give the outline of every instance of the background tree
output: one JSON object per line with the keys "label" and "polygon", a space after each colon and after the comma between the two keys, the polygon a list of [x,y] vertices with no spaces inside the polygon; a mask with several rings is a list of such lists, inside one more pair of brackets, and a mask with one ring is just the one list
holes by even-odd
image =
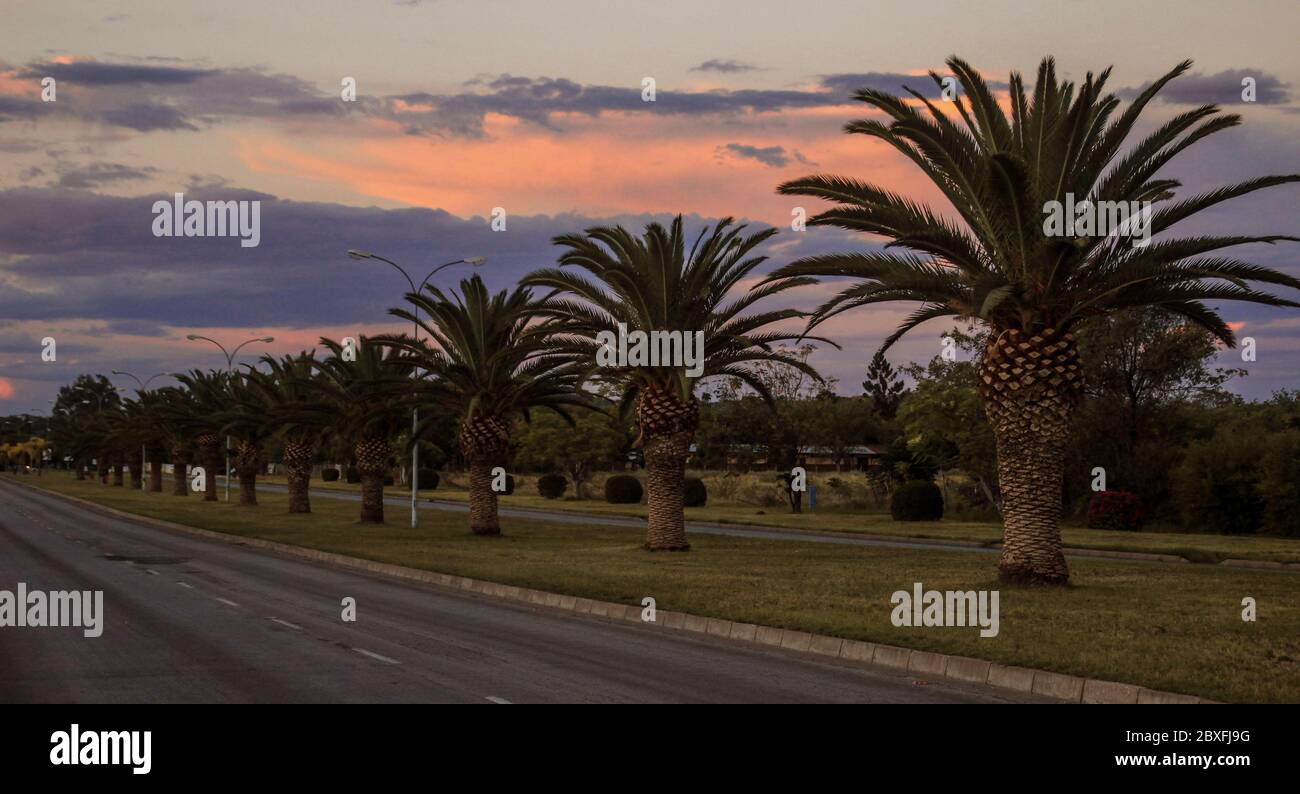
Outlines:
{"label": "background tree", "polygon": [[519,422],[516,431],[517,443],[513,458],[516,466],[522,470],[538,472],[563,472],[572,480],[577,498],[586,499],[584,487],[592,471],[608,467],[619,461],[632,440],[625,429],[609,416],[597,411],[576,409],[572,412],[573,426],[557,416],[549,414],[534,416],[531,422]]}
{"label": "background tree", "polygon": [[906,386],[898,373],[890,364],[882,351],[878,350],[873,356],[867,370],[867,375],[862,386],[875,411],[884,419],[893,419],[906,392]]}

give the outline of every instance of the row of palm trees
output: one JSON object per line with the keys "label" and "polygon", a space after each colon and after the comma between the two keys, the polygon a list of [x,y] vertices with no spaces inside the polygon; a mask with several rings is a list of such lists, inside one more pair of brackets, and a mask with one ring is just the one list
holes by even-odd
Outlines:
{"label": "row of palm trees", "polygon": [[[834,205],[810,221],[885,238],[887,247],[803,259],[751,280],[772,230],[749,234],[726,219],[688,243],[680,216],[669,225],[650,224],[640,236],[616,226],[558,237],[559,266],[531,273],[515,289],[491,295],[477,276],[462,282],[458,292],[429,287],[390,313],[416,323],[428,338],[400,335],[362,339],[354,349],[323,339],[328,355],[266,359],[265,371],[186,374],[180,387],[144,394],[122,412],[151,443],[170,444],[176,464],[192,438],[206,464],[215,464],[221,433],[240,438],[241,500],[251,504],[259,445],[273,432],[284,435],[294,511],[307,510],[307,482],[313,450],[326,430],[349,437],[363,481],[362,520],[382,519],[382,477],[406,406],[418,405],[425,416],[412,441],[452,415],[459,420],[459,446],[470,463],[471,529],[486,534],[500,532],[489,472],[505,453],[513,420],[541,407],[562,414],[579,405],[634,413],[647,466],[648,549],[687,550],[682,503],[684,466],[698,416],[694,381],[679,367],[598,368],[596,334],[618,328],[706,333],[705,376],[732,375],[768,397],[753,368],[762,361],[817,372],[774,346],[846,310],[892,300],[920,304],[883,346],[928,320],[948,315],[984,324],[989,340],[979,365],[979,387],[996,439],[1005,542],[998,566],[1004,581],[1063,585],[1069,580],[1059,534],[1064,449],[1083,380],[1073,330],[1093,317],[1139,307],[1158,307],[1207,329],[1231,347],[1234,332],[1205,301],[1234,300],[1278,306],[1300,305],[1250,286],[1251,282],[1300,288],[1292,276],[1216,253],[1227,246],[1297,239],[1280,235],[1165,237],[1142,246],[1123,236],[1065,238],[1049,236],[1042,222],[1044,202],[1075,198],[1154,204],[1151,232],[1158,235],[1202,211],[1263,188],[1300,181],[1300,175],[1261,177],[1175,201],[1179,181],[1159,175],[1165,165],[1192,144],[1240,122],[1209,105],[1175,115],[1135,142],[1128,142],[1143,109],[1191,63],[1181,64],[1140,92],[1127,107],[1105,90],[1109,69],[1076,84],[1058,79],[1052,59],[1043,60],[1031,94],[1013,72],[1006,111],[975,68],[955,57],[947,65],[962,87],[962,96],[942,106],[913,91],[909,99],[866,88],[854,96],[882,115],[847,124],[846,131],[879,139],[918,166],[959,216],[954,219],[883,188],[848,178],[820,174],[780,185],[780,193],[816,197]],[[849,278],[849,285],[810,315],[790,308],[756,308],[761,301],[825,277]],[[603,405],[588,386],[599,383],[616,405]],[[806,328],[790,330],[788,321],[807,318]]]}

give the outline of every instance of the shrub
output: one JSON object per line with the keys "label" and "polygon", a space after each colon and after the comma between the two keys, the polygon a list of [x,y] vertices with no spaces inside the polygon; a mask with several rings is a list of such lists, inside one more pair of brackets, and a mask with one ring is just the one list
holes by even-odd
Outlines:
{"label": "shrub", "polygon": [[334,468],[326,468],[322,470],[321,476],[323,481],[328,482],[334,482],[340,479],[340,473],[338,469]]}
{"label": "shrub", "polygon": [[440,481],[440,477],[436,470],[432,469],[418,469],[418,482],[420,490],[436,490]]}
{"label": "shrub", "polygon": [[1107,490],[1093,495],[1089,500],[1087,514],[1087,524],[1088,528],[1132,531],[1140,527],[1146,516],[1139,497],[1131,492]]}
{"label": "shrub", "polygon": [[347,469],[346,478],[347,483],[352,484],[360,483],[361,477],[359,470],[351,466]]}
{"label": "shrub", "polygon": [[556,473],[547,473],[538,478],[537,485],[538,491],[540,495],[548,499],[558,499],[564,494],[568,487],[568,481],[564,475]]}
{"label": "shrub", "polygon": [[943,514],[943,498],[939,487],[933,481],[911,480],[900,485],[894,490],[890,504],[891,517],[897,521],[930,521],[942,519]]}
{"label": "shrub", "polygon": [[1257,532],[1263,524],[1265,505],[1259,491],[1260,474],[1259,470],[1260,442],[1254,434],[1241,432],[1236,428],[1223,427],[1209,440],[1195,442],[1188,447],[1182,463],[1174,472],[1174,495],[1186,529],[1190,531],[1235,534],[1249,534]]}
{"label": "shrub", "polygon": [[643,494],[643,488],[641,483],[636,477],[629,475],[614,475],[607,479],[604,486],[605,500],[610,503],[617,504],[631,504],[640,502]]}
{"label": "shrub", "polygon": [[1261,458],[1261,479],[1259,485],[1259,492],[1266,502],[1265,525],[1269,531],[1292,537],[1300,537],[1300,432],[1290,431],[1274,435],[1268,442]]}
{"label": "shrub", "polygon": [[707,501],[707,489],[702,479],[695,477],[686,477],[684,483],[684,506],[689,507],[704,507]]}
{"label": "shrub", "polygon": [[[507,473],[505,479],[505,489],[502,491],[494,491],[499,495],[509,495],[513,494],[515,487],[515,481],[513,475]],[[495,477],[493,477],[493,481],[495,481]]]}

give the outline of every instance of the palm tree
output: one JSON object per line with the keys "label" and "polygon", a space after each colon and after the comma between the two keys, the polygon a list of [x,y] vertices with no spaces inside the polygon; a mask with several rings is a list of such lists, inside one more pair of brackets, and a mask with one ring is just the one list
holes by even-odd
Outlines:
{"label": "palm tree", "polygon": [[257,476],[264,464],[262,450],[266,441],[278,428],[268,421],[273,404],[260,384],[261,373],[251,367],[245,372],[233,373],[226,379],[227,409],[220,415],[224,422],[221,432],[237,440],[234,469],[239,479],[239,505],[246,506],[257,506],[256,487]]}
{"label": "palm tree", "polygon": [[200,462],[205,471],[205,489],[203,502],[217,502],[217,474],[222,465],[221,442],[222,417],[228,408],[227,402],[229,374],[223,371],[207,371],[193,370],[188,373],[175,376],[188,392],[189,400],[171,404],[183,411],[173,414],[173,420],[189,428],[199,449]]}
{"label": "palm tree", "polygon": [[[687,550],[683,504],[685,463],[698,421],[698,403],[693,393],[699,380],[688,376],[687,367],[638,365],[600,368],[596,365],[602,346],[596,335],[656,331],[678,332],[688,339],[702,331],[704,362],[700,377],[729,376],[740,379],[770,403],[771,397],[752,367],[758,362],[774,362],[799,369],[821,379],[807,363],[770,346],[792,335],[762,329],[774,323],[807,315],[789,308],[744,315],[757,301],[786,289],[813,282],[807,278],[785,278],[731,298],[727,297],[767,257],[751,255],[755,248],[777,232],[771,229],[744,237],[744,225],[732,227],[730,217],[701,232],[687,253],[681,215],[667,227],[651,222],[640,239],[622,227],[593,227],[580,234],[557,236],[553,242],[566,249],[559,259],[560,268],[541,269],[525,277],[521,284],[553,288],[542,314],[559,322],[564,334],[553,338],[557,348],[584,364],[588,375],[608,382],[621,393],[620,410],[625,414],[634,407],[639,434],[635,445],[645,449],[648,516],[646,548],[650,550]],[[567,270],[566,265],[585,270],[592,278]]]}
{"label": "palm tree", "polygon": [[[547,408],[572,421],[565,406],[592,407],[577,387],[577,370],[566,359],[553,355],[543,335],[529,329],[541,305],[533,299],[531,291],[521,287],[491,295],[481,278],[476,275],[461,282],[460,293],[448,295],[432,285],[423,293],[405,296],[416,312],[393,308],[389,313],[415,323],[437,344],[437,349],[406,335],[381,337],[384,341],[409,353],[425,375],[418,383],[416,395],[422,409],[429,402],[460,418],[458,444],[469,463],[470,485],[469,500],[471,532],[481,535],[501,535],[496,492],[492,488],[492,467],[504,464],[514,418],[527,418],[532,408]],[[426,413],[411,443],[416,443],[442,417],[438,411]]]}
{"label": "palm tree", "polygon": [[333,355],[321,362],[322,392],[331,401],[336,415],[335,430],[352,442],[356,466],[361,476],[362,494],[360,521],[364,523],[384,523],[384,480],[391,466],[392,440],[404,429],[409,410],[411,360],[379,340],[362,336],[356,345],[347,347],[333,340],[322,338],[321,342]]}
{"label": "palm tree", "polygon": [[173,496],[188,496],[189,473],[187,468],[192,458],[191,441],[192,435],[190,430],[195,409],[191,392],[173,386],[160,389],[155,392],[160,426],[163,431],[165,444],[170,455],[173,467]]}
{"label": "palm tree", "polygon": [[338,417],[320,389],[321,376],[313,353],[303,352],[298,355],[279,358],[264,356],[261,361],[269,368],[267,372],[254,371],[250,373],[253,385],[261,391],[265,402],[264,429],[267,433],[279,431],[283,440],[282,461],[286,471],[290,513],[310,513],[309,489],[312,466],[321,437]]}
{"label": "palm tree", "polygon": [[995,436],[1004,525],[1000,575],[1006,582],[1062,584],[1069,582],[1059,534],[1064,449],[1083,378],[1073,330],[1089,318],[1135,307],[1159,306],[1205,328],[1231,347],[1233,331],[1205,301],[1237,300],[1276,306],[1298,305],[1249,286],[1249,282],[1300,287],[1300,280],[1213,251],[1241,244],[1296,239],[1278,235],[1171,238],[1141,243],[1125,232],[1092,237],[1052,234],[1044,216],[1051,202],[1150,202],[1149,233],[1155,235],[1208,208],[1261,189],[1300,180],[1298,175],[1260,177],[1175,201],[1179,181],[1157,175],[1168,162],[1194,142],[1240,123],[1211,104],[1178,114],[1121,152],[1143,109],[1165,85],[1191,67],[1185,61],[1138,94],[1127,108],[1103,90],[1111,70],[1087,75],[1080,86],[1058,80],[1052,58],[1042,60],[1031,99],[1018,73],[1010,76],[1009,118],[975,69],[955,56],[946,62],[965,93],[953,105],[959,121],[911,89],[912,101],[867,88],[854,96],[889,119],[852,121],[845,130],[882,140],[914,162],[956,209],[961,223],[882,188],[843,177],[816,175],[781,184],[779,193],[823,198],[837,205],[809,221],[882,236],[901,252],[871,251],[810,257],[776,270],[769,279],[839,275],[857,280],[817,309],[809,328],[850,308],[888,301],[907,301],[921,304],[883,344],[885,350],[909,330],[933,318],[952,316],[984,323],[989,338],[978,365],[978,388]]}

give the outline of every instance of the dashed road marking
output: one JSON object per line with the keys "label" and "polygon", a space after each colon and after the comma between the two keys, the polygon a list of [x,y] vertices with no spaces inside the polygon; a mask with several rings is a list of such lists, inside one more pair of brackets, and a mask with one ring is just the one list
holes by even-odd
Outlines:
{"label": "dashed road marking", "polygon": [[400,664],[400,661],[360,648],[354,647],[351,649],[358,653],[383,662],[391,664]]}
{"label": "dashed road marking", "polygon": [[188,589],[194,589],[193,586],[183,581],[176,581],[177,585],[184,587]]}
{"label": "dashed road marking", "polygon": [[295,630],[300,630],[303,628],[296,624],[274,617],[269,617],[268,620]]}
{"label": "dashed road marking", "polygon": [[239,604],[230,600],[223,598],[217,597],[215,600],[233,607],[238,607]]}
{"label": "dashed road marking", "polygon": [[510,705],[511,702],[502,698],[493,696],[489,696],[485,699],[496,704],[503,704]]}
{"label": "dashed road marking", "polygon": [[152,569],[146,569],[146,572],[151,575],[155,575],[155,576],[159,575],[158,572]]}

